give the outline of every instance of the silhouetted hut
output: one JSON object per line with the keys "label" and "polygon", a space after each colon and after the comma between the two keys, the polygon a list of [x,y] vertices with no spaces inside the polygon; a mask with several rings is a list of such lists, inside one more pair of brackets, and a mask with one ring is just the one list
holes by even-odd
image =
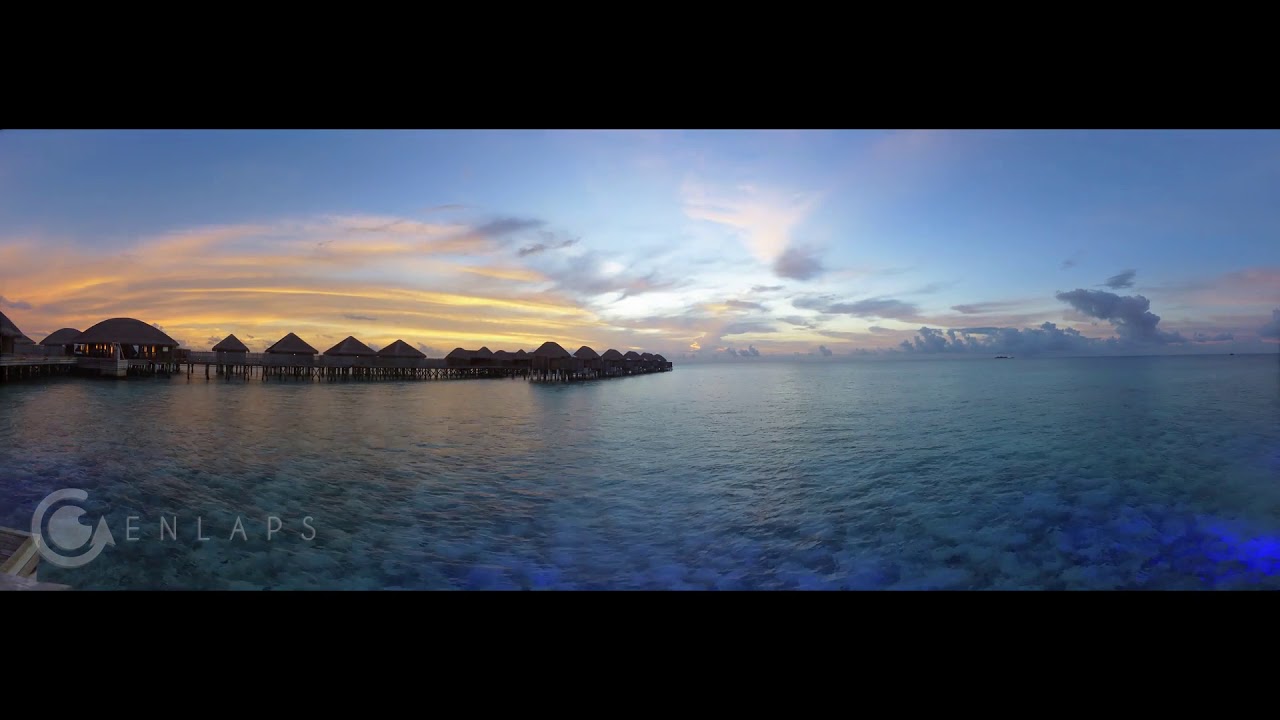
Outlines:
{"label": "silhouetted hut", "polygon": [[512,363],[514,367],[527,370],[532,367],[532,355],[528,353],[525,350],[521,349],[513,354]]}
{"label": "silhouetted hut", "polygon": [[246,363],[249,348],[232,333],[211,348],[216,353],[215,360],[218,365],[242,365]]}
{"label": "silhouetted hut", "polygon": [[574,359],[570,353],[557,343],[549,341],[544,343],[532,353],[533,357],[532,368],[535,373],[550,375],[562,374],[572,372]]}
{"label": "silhouetted hut", "polygon": [[341,358],[341,360],[333,364],[339,366],[343,365],[366,364],[360,360],[376,357],[377,353],[353,336],[349,336],[323,353],[328,358]]}
{"label": "silhouetted hut", "polygon": [[314,358],[319,352],[292,332],[291,332],[265,350],[267,364],[291,366],[310,366],[314,364]]}
{"label": "silhouetted hut", "polygon": [[494,363],[500,367],[509,367],[513,364],[514,354],[504,350],[493,351]]}
{"label": "silhouetted hut", "polygon": [[73,342],[85,346],[85,354],[94,357],[125,359],[147,359],[161,363],[173,361],[178,343],[162,331],[154,326],[132,318],[112,318],[95,324],[76,337]]}
{"label": "silhouetted hut", "polygon": [[586,372],[597,375],[603,370],[603,362],[600,356],[591,348],[584,345],[572,354],[577,361],[576,365],[579,371]]}
{"label": "silhouetted hut", "polygon": [[473,352],[459,347],[451,351],[446,357],[446,364],[450,367],[469,367],[471,364],[471,360]]}
{"label": "silhouetted hut", "polygon": [[378,351],[377,356],[387,361],[391,366],[398,367],[409,366],[426,357],[425,354],[401,340],[397,339],[396,341]]}
{"label": "silhouetted hut", "polygon": [[645,371],[656,369],[656,367],[653,354],[647,352],[640,354],[640,362],[642,370],[647,370]]}
{"label": "silhouetted hut", "polygon": [[0,353],[8,354],[13,353],[17,338],[23,335],[17,326],[6,316],[0,311]]}
{"label": "silhouetted hut", "polygon": [[601,357],[602,363],[606,374],[611,375],[622,374],[624,367],[624,355],[615,349],[608,349]]}
{"label": "silhouetted hut", "polygon": [[659,354],[655,354],[654,359],[656,363],[659,370],[666,370],[671,369],[671,363],[665,359],[663,355]]}
{"label": "silhouetted hut", "polygon": [[634,351],[629,351],[623,355],[623,364],[624,372],[629,373],[627,374],[638,372],[640,367],[640,355]]}
{"label": "silhouetted hut", "polygon": [[472,353],[472,365],[487,367],[496,365],[494,353],[486,347],[482,347]]}
{"label": "silhouetted hut", "polygon": [[81,335],[81,331],[73,328],[62,328],[50,334],[41,341],[40,345],[46,348],[46,352],[51,353],[57,353],[57,348],[61,348],[63,355],[73,355],[76,342],[76,338]]}

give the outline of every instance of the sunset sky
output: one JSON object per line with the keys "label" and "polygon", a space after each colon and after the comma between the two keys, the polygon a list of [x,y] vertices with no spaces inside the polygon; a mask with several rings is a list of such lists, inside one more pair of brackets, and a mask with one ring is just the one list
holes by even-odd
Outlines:
{"label": "sunset sky", "polygon": [[231,332],[257,352],[292,330],[321,350],[352,334],[377,348],[399,338],[440,357],[454,347],[529,350],[550,339],[564,346],[650,350],[675,358],[849,357],[874,352],[1158,353],[1275,351],[1280,331],[1280,132],[1254,131],[32,131],[0,131],[0,309],[36,341],[53,330],[125,315],[156,324],[191,349],[204,350]]}

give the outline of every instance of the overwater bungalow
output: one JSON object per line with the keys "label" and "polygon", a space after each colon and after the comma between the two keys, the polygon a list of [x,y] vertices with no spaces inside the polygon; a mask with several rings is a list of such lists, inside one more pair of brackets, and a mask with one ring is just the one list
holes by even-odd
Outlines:
{"label": "overwater bungalow", "polygon": [[45,348],[47,353],[55,355],[60,347],[62,354],[68,356],[73,355],[77,337],[81,335],[82,331],[72,328],[62,328],[50,334],[38,343]]}
{"label": "overwater bungalow", "polygon": [[342,365],[371,364],[371,362],[363,362],[368,359],[375,358],[377,353],[353,336],[349,336],[323,353],[326,358],[341,359],[333,365],[338,366]]}
{"label": "overwater bungalow", "polygon": [[514,354],[504,350],[493,351],[494,360],[495,364],[500,367],[508,367],[513,366]]}
{"label": "overwater bungalow", "polygon": [[425,354],[401,340],[397,340],[375,353],[383,362],[395,367],[412,365],[414,361],[426,358]]}
{"label": "overwater bungalow", "polygon": [[584,345],[572,354],[577,361],[576,365],[579,372],[586,372],[597,376],[601,374],[603,369],[603,362],[599,354],[589,347]]}
{"label": "overwater bungalow", "polygon": [[656,369],[656,365],[654,359],[654,355],[650,353],[646,352],[640,354],[640,366],[642,370],[647,371]]}
{"label": "overwater bungalow", "polygon": [[459,347],[447,354],[445,359],[448,367],[470,367],[473,352]]}
{"label": "overwater bungalow", "polygon": [[659,354],[655,354],[654,359],[659,370],[671,370],[671,362],[667,361],[663,355]]}
{"label": "overwater bungalow", "polygon": [[631,374],[639,372],[641,361],[639,353],[633,351],[629,351],[623,355],[623,365],[624,373]]}
{"label": "overwater bungalow", "polygon": [[317,350],[291,332],[266,349],[264,359],[266,364],[282,366],[313,366],[315,356],[319,354]]}
{"label": "overwater bungalow", "polygon": [[532,368],[532,355],[522,349],[520,349],[514,353],[512,360],[512,365],[517,368],[528,369]]}
{"label": "overwater bungalow", "polygon": [[240,365],[245,363],[250,349],[232,333],[215,345],[211,350],[216,353],[216,361],[218,365]]}
{"label": "overwater bungalow", "polygon": [[494,366],[497,364],[495,360],[494,353],[486,347],[481,347],[480,349],[473,352],[471,357],[473,366],[486,367]]}
{"label": "overwater bungalow", "polygon": [[2,312],[0,312],[0,354],[10,354],[14,352],[16,338],[22,334],[15,324]]}
{"label": "overwater bungalow", "polygon": [[84,345],[84,354],[89,357],[132,360],[143,359],[162,364],[174,361],[177,342],[157,327],[132,318],[112,318],[93,325],[74,339],[74,344]]}
{"label": "overwater bungalow", "polygon": [[544,376],[566,375],[572,373],[574,360],[572,355],[560,345],[552,341],[547,341],[533,352],[532,370],[537,374]]}
{"label": "overwater bungalow", "polygon": [[623,373],[624,365],[624,356],[617,349],[608,349],[601,357],[602,364],[606,375],[618,375]]}

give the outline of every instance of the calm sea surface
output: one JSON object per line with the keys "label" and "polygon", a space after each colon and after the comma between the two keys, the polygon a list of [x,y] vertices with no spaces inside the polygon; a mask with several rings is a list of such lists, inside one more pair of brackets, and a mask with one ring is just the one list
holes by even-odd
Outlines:
{"label": "calm sea surface", "polygon": [[[29,529],[36,504],[55,489],[84,488],[85,525],[104,517],[115,542],[80,569],[41,563],[40,579],[86,588],[583,589],[925,589],[1280,588],[1280,356],[1241,356],[677,365],[672,373],[571,385],[502,380],[395,382],[206,381],[203,376],[119,381],[73,379],[0,385],[0,526]],[[268,540],[268,516],[280,519]]]}

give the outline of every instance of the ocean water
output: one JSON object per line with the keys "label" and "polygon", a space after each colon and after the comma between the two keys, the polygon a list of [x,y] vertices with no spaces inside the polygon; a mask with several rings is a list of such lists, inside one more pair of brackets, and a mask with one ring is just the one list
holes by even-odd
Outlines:
{"label": "ocean water", "polygon": [[[65,379],[0,385],[0,525],[28,529],[37,504],[55,489],[84,488],[82,524],[96,526],[103,517],[115,543],[80,568],[41,563],[40,579],[90,589],[1280,589],[1280,357],[1274,355],[682,365],[670,373],[588,383],[538,384],[509,380],[332,383],[190,378],[118,380]],[[279,531],[268,535],[268,516],[279,518]]]}

